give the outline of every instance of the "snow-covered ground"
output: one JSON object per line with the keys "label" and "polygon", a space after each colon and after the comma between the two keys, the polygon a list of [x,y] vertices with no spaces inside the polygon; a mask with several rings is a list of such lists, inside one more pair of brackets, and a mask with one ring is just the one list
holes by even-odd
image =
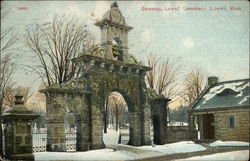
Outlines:
{"label": "snow-covered ground", "polygon": [[206,150],[206,148],[202,146],[191,141],[183,141],[179,142],[170,144],[160,145],[155,145],[155,147],[149,146],[147,146],[137,147],[144,150],[148,150],[158,152],[165,154],[171,154],[180,153],[193,152],[198,151],[202,151]]}
{"label": "snow-covered ground", "polygon": [[[94,150],[86,152],[71,152],[73,153],[66,152],[68,153],[60,152],[43,152],[35,153],[35,160],[39,161],[44,160],[48,160],[46,161],[53,160],[128,160],[141,158],[133,153],[123,150],[117,150],[115,151],[111,149],[102,149],[100,150]],[[170,154],[181,153],[199,151],[206,150],[206,148],[191,141],[183,141],[181,142],[176,143],[161,145],[157,145],[154,147],[151,146],[133,147],[138,149],[150,151],[157,152],[161,153],[162,155],[166,154]]]}
{"label": "snow-covered ground", "polygon": [[103,140],[105,145],[112,144],[118,144],[119,135],[119,131],[116,132],[115,130],[108,129],[106,134],[105,132],[103,135]]}
{"label": "snow-covered ground", "polygon": [[172,122],[168,123],[168,126],[188,126],[188,123],[186,122]]}
{"label": "snow-covered ground", "polygon": [[176,161],[193,160],[200,161],[205,160],[209,161],[213,161],[217,160],[216,161],[220,160],[227,161],[245,161],[249,160],[249,150],[244,150],[240,151],[237,151],[221,153],[214,154],[210,155],[200,156],[192,157],[183,159],[175,160]]}
{"label": "snow-covered ground", "polygon": [[37,161],[41,161],[60,160],[101,160],[123,160],[136,159],[134,158],[122,151],[115,151],[111,149],[102,149],[100,150],[95,150],[84,152],[71,152],[73,153],[67,152],[43,152],[35,153],[35,160]]}
{"label": "snow-covered ground", "polygon": [[210,146],[214,147],[219,146],[249,146],[249,143],[245,142],[237,141],[223,141],[217,140],[219,141],[216,141],[210,144]]}

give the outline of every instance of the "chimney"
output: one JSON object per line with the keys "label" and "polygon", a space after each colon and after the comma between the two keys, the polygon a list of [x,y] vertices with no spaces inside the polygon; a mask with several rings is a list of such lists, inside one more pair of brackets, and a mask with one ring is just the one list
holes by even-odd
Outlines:
{"label": "chimney", "polygon": [[214,76],[209,76],[208,79],[208,86],[214,85],[214,84],[218,83],[218,77]]}

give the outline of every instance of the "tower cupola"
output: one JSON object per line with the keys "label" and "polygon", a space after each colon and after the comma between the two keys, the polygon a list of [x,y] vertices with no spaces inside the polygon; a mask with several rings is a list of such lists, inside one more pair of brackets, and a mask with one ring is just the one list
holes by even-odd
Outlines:
{"label": "tower cupola", "polygon": [[95,25],[99,27],[101,31],[101,46],[104,50],[105,58],[110,59],[118,60],[121,61],[128,62],[128,32],[133,29],[133,28],[127,25],[125,18],[121,13],[120,8],[119,10],[117,2],[115,2],[111,4],[110,10],[106,12],[101,20],[95,23]]}

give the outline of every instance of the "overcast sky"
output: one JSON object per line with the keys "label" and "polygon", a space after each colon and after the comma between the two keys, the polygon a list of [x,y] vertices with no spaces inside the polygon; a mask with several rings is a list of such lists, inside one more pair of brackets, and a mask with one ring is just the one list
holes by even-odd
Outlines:
{"label": "overcast sky", "polygon": [[[249,3],[245,1],[229,2],[225,1],[219,2],[208,2],[202,1],[196,2],[192,1],[186,2],[164,2],[160,1],[154,2],[129,2],[123,1],[118,3],[119,8],[126,19],[128,25],[135,28],[129,33],[129,52],[133,54],[140,60],[145,59],[146,55],[155,54],[163,58],[169,57],[175,61],[182,64],[186,69],[181,75],[184,79],[185,73],[195,66],[198,66],[204,69],[210,75],[218,76],[221,81],[247,78],[249,74]],[[100,31],[94,24],[98,18],[100,19],[105,12],[109,10],[111,2],[93,1],[35,1],[9,1],[6,6],[11,9],[8,16],[2,24],[3,29],[9,26],[15,26],[21,40],[24,34],[25,27],[34,24],[42,24],[51,21],[54,15],[72,15],[80,19],[83,24],[87,24],[89,29],[96,36],[96,43],[99,43],[100,37]],[[37,86],[38,82],[33,76],[19,68],[15,74],[15,79],[18,85],[29,86]],[[17,65],[26,64],[30,53],[26,52],[24,47],[20,44],[16,44],[14,53],[19,55],[18,60],[14,60]],[[144,8],[160,8],[162,11],[145,11]],[[205,10],[193,11],[191,10],[187,11],[186,8],[205,8]],[[227,10],[212,11],[211,8],[218,8],[225,7]],[[165,8],[174,8],[180,8],[176,11],[166,11]],[[230,7],[239,8],[241,10],[230,10]]]}

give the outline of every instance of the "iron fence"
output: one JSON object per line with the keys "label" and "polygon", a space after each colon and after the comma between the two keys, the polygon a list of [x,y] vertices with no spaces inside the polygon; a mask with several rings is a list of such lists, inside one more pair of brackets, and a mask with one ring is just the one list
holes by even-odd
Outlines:
{"label": "iron fence", "polygon": [[32,133],[33,148],[33,152],[41,152],[46,151],[47,137],[47,132],[45,131],[36,131]]}
{"label": "iron fence", "polygon": [[76,132],[72,132],[74,133],[66,133],[66,147],[67,151],[76,151]]}
{"label": "iron fence", "polygon": [[127,133],[121,133],[120,136],[120,143],[124,145],[128,144],[129,140],[129,134]]}
{"label": "iron fence", "polygon": [[[33,145],[33,152],[42,152],[46,151],[47,137],[47,131],[42,130],[40,131],[33,131],[32,135]],[[70,133],[66,133],[65,136],[66,150],[69,151],[76,151],[76,132],[72,132]]]}

